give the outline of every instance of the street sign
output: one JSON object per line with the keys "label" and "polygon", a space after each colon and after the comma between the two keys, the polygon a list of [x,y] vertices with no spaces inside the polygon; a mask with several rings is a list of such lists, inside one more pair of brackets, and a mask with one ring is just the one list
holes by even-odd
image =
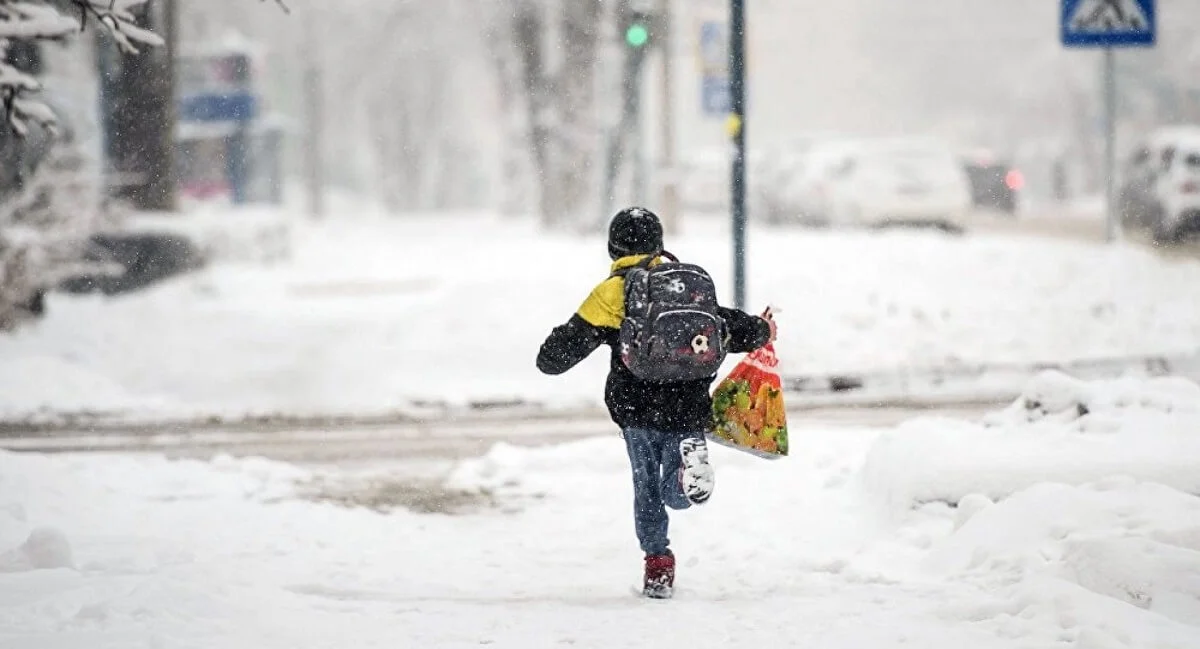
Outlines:
{"label": "street sign", "polygon": [[1064,46],[1075,47],[1137,47],[1154,46],[1156,39],[1156,11],[1155,0],[1061,0],[1060,15],[1061,40]]}
{"label": "street sign", "polygon": [[699,60],[701,71],[701,109],[704,116],[722,118],[727,116],[730,110],[730,84],[728,72],[729,60],[729,40],[727,23],[715,20],[709,20],[700,23],[699,46]]}
{"label": "street sign", "polygon": [[249,122],[255,118],[258,109],[256,97],[248,92],[231,92],[227,93],[208,93],[185,96],[179,101],[178,112],[180,120],[187,122]]}
{"label": "street sign", "polygon": [[727,24],[721,21],[710,20],[700,23],[700,60],[702,71],[707,75],[726,75],[728,71],[729,59],[729,40]]}
{"label": "street sign", "polygon": [[1105,133],[1104,175],[1106,202],[1107,239],[1111,242],[1120,238],[1120,216],[1117,212],[1116,177],[1116,136],[1117,86],[1114,47],[1153,47],[1156,39],[1156,11],[1155,0],[1062,0],[1060,7],[1060,31],[1063,45],[1069,47],[1096,47],[1104,49],[1103,97]]}
{"label": "street sign", "polygon": [[717,77],[704,76],[701,81],[701,93],[702,111],[706,116],[715,117],[725,117],[729,114],[731,106],[730,97],[730,85],[728,76]]}

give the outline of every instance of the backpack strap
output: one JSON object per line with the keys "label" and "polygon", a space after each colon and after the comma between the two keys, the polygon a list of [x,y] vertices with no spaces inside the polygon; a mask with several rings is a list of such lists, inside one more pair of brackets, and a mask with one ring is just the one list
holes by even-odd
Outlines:
{"label": "backpack strap", "polygon": [[623,277],[634,269],[648,269],[658,257],[664,257],[674,262],[678,263],[679,259],[674,255],[666,250],[662,250],[657,253],[650,254],[644,259],[635,265],[623,268],[613,271],[610,277]]}

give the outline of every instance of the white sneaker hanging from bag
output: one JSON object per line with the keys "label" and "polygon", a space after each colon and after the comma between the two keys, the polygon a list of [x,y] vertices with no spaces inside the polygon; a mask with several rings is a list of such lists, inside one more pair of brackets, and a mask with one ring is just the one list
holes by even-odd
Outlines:
{"label": "white sneaker hanging from bag", "polygon": [[713,490],[715,482],[715,473],[708,461],[708,450],[704,438],[687,438],[680,442],[680,451],[682,462],[680,473],[680,482],[684,494],[690,502],[696,505],[702,504],[708,500]]}

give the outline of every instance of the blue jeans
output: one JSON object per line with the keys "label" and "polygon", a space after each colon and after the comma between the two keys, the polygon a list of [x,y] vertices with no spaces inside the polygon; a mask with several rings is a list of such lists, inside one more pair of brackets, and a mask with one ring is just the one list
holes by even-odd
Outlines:
{"label": "blue jeans", "polygon": [[680,510],[688,508],[691,504],[684,494],[679,479],[679,473],[682,462],[679,445],[682,440],[694,437],[703,438],[703,434],[683,433],[669,433],[660,431],[634,428],[626,428],[623,432],[632,470],[634,493],[634,507],[635,529],[642,550],[648,555],[659,555],[667,553],[669,544],[668,533],[669,520],[666,508]]}

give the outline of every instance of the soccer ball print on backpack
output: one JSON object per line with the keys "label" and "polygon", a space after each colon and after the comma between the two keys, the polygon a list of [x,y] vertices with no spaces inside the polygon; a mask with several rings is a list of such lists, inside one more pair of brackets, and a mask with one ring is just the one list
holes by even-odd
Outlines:
{"label": "soccer ball print on backpack", "polygon": [[[715,376],[725,358],[725,324],[719,313],[715,284],[707,272],[699,266],[680,262],[674,255],[664,251],[658,255],[650,255],[640,264],[624,271],[625,317],[620,328],[621,359],[634,375],[641,379],[666,382],[695,380]],[[660,255],[671,261],[654,263]]]}

